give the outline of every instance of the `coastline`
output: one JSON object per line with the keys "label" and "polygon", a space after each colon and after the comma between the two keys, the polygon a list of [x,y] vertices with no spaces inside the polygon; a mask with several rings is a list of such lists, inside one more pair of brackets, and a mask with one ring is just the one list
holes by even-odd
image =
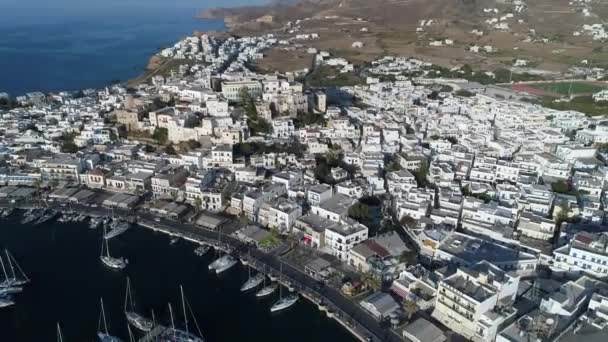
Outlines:
{"label": "coastline", "polygon": [[[155,221],[152,215],[146,214],[138,214],[134,223],[143,228],[186,240],[199,245],[210,245],[239,258],[243,264],[249,264],[248,257],[256,261],[250,265],[260,272],[267,273],[272,279],[272,274],[279,274],[282,265],[282,278],[280,283],[291,291],[296,291],[313,304],[321,311],[326,313],[327,317],[333,319],[346,329],[352,336],[361,341],[401,341],[396,335],[386,331],[370,316],[357,305],[342,295],[338,290],[324,286],[319,288],[317,281],[291,265],[283,262],[273,255],[264,252],[256,248],[252,248],[243,242],[229,235],[190,224],[167,220],[160,222]],[[23,210],[34,209],[52,209],[62,213],[77,211],[86,212],[88,216],[95,217],[107,216],[107,208],[99,207],[93,208],[78,205],[64,206],[54,204],[50,206],[44,206],[33,203],[12,204],[0,200],[0,208],[11,208]],[[133,212],[113,209],[114,216],[127,220],[133,220]],[[79,211],[77,207],[82,207]]]}

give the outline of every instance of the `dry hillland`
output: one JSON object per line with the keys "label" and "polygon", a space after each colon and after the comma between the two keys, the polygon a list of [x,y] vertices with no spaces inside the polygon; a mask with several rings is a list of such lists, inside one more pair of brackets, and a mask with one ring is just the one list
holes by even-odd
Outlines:
{"label": "dry hillland", "polygon": [[[328,51],[357,63],[367,62],[384,55],[414,56],[447,66],[468,64],[491,70],[511,65],[518,59],[526,61],[526,68],[532,68],[538,72],[562,73],[586,59],[587,65],[608,68],[608,48],[603,40],[594,40],[590,32],[583,30],[583,26],[604,23],[608,17],[608,2],[599,0],[584,1],[568,0],[501,1],[491,0],[303,0],[288,2],[281,2],[266,6],[209,10],[201,15],[207,17],[224,18],[233,35],[272,33],[279,38],[290,38],[297,34],[319,33],[320,39],[306,41],[306,46]],[[262,68],[269,68],[276,64],[275,58],[263,60]],[[363,42],[363,48],[352,48],[353,42]],[[293,69],[300,67],[300,63],[294,63]]]}

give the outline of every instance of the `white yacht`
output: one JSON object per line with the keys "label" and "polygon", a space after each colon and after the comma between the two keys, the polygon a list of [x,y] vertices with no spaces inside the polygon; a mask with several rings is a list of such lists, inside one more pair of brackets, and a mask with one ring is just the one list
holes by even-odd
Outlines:
{"label": "white yacht", "polygon": [[[299,298],[300,297],[296,294],[298,293],[291,294],[285,297],[283,297],[283,287],[279,285],[280,297],[280,299],[271,307],[270,311],[273,312],[277,312],[288,308],[292,306],[296,303]],[[281,272],[279,278],[281,278],[282,274],[282,268],[283,264],[281,262],[280,269]]]}
{"label": "white yacht", "polygon": [[107,256],[101,256],[100,258],[103,263],[107,266],[113,269],[116,269],[121,270],[127,267],[127,261],[123,258],[114,258]]}
{"label": "white yacht", "polygon": [[289,295],[281,298],[271,307],[270,311],[273,312],[277,312],[288,308],[295,304],[299,298],[300,297],[296,294],[291,294]]}
{"label": "white yacht", "polygon": [[265,275],[261,273],[258,273],[252,277],[249,277],[249,278],[243,285],[240,290],[242,292],[248,291],[259,286],[262,282],[264,282]]}
{"label": "white yacht", "polygon": [[[127,265],[128,261],[123,258],[117,258],[111,257],[109,249],[108,240],[103,238],[102,243],[100,260],[108,267],[114,269],[123,270]],[[105,250],[107,254],[104,254],[104,245],[106,246]]]}
{"label": "white yacht", "polygon": [[[198,336],[203,336],[196,320],[194,321],[196,328],[198,332],[198,335],[190,332],[189,328],[187,311],[186,310],[186,301],[183,290],[182,286],[180,284],[180,289],[182,300],[182,305],[184,321],[184,326],[185,330],[180,329],[176,327],[173,318],[173,313],[171,304],[169,304],[169,309],[171,321],[171,327],[163,331],[163,333],[158,337],[156,341],[163,342],[205,342],[204,338]],[[189,303],[187,308],[190,308]]]}
{"label": "white yacht", "polygon": [[277,284],[274,284],[274,283],[267,286],[264,286],[261,290],[256,293],[256,297],[260,298],[265,297],[275,292],[277,288]]}
{"label": "white yacht", "polygon": [[102,298],[101,301],[101,315],[100,326],[102,322],[103,324],[103,331],[101,331],[101,326],[98,328],[100,328],[97,334],[98,338],[100,342],[122,342],[122,340],[116,337],[109,334],[108,331],[103,300]]}
{"label": "white yacht", "polygon": [[145,332],[149,332],[154,326],[153,321],[141,315],[136,312],[133,300],[131,295],[130,280],[131,279],[127,278],[127,285],[125,299],[125,313],[128,323],[141,331]]}
{"label": "white yacht", "polygon": [[231,268],[236,264],[237,264],[237,260],[231,256],[227,254],[219,258],[213,262],[208,266],[209,270],[215,271],[216,275],[224,272]]}

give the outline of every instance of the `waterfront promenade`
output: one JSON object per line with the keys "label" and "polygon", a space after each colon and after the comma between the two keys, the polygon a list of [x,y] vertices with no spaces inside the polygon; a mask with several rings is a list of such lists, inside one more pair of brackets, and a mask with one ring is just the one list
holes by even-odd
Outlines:
{"label": "waterfront promenade", "polygon": [[[208,230],[194,224],[161,218],[138,209],[129,211],[114,209],[113,216],[128,219],[136,219],[137,224],[143,227],[168,234],[181,237],[196,243],[210,244],[217,248],[229,251],[236,256],[243,258],[252,263],[253,267],[268,274],[278,275],[282,268],[282,283],[289,287],[317,305],[322,310],[327,312],[328,317],[333,318],[359,339],[363,341],[403,341],[393,330],[382,325],[355,302],[343,296],[338,289],[326,285],[309,276],[299,269],[287,263],[283,262],[279,256],[262,251],[235,238],[217,231]],[[93,216],[106,216],[110,213],[107,208],[73,204],[66,206],[56,202],[46,204],[45,208],[61,211],[81,212]],[[24,209],[40,207],[38,201],[22,202],[15,204],[0,199],[0,207],[15,207]]]}

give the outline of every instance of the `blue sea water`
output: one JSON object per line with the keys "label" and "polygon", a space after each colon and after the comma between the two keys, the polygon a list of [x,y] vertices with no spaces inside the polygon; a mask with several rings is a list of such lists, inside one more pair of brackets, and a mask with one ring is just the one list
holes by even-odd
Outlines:
{"label": "blue sea water", "polygon": [[230,6],[263,2],[254,0],[98,0],[0,0],[0,91],[16,96],[32,91],[44,91],[76,90],[93,87],[102,87],[114,80],[124,81],[143,72],[149,57],[161,48],[169,46],[179,39],[195,31],[224,30],[223,20],[196,19],[195,15],[205,8],[217,6]]}

